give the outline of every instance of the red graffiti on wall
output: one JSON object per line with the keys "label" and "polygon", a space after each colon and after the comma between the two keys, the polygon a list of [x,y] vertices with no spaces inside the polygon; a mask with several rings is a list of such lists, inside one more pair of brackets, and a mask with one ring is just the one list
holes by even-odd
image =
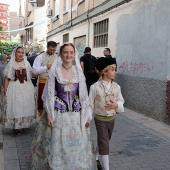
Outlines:
{"label": "red graffiti on wall", "polygon": [[161,73],[161,72],[163,68],[163,62],[156,62],[152,61],[147,63],[148,62],[133,62],[131,61],[129,62],[126,60],[122,62],[121,66],[119,66],[119,69],[122,70],[123,73],[127,73],[132,74],[135,72],[140,74],[145,73],[152,73],[156,75],[160,73]]}

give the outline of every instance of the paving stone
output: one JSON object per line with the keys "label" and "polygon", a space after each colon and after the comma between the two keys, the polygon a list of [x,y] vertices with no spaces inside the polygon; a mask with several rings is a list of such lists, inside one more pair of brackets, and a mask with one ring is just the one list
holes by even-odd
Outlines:
{"label": "paving stone", "polygon": [[7,160],[9,161],[5,161],[4,166],[4,170],[20,170],[19,161],[17,160]]}
{"label": "paving stone", "polygon": [[[128,118],[125,119],[125,117],[121,115],[117,115],[115,126],[112,137],[110,141],[110,170],[165,170],[169,170],[170,164],[170,140],[164,140],[159,134],[153,133],[153,131],[143,127],[143,125],[136,123]],[[24,129],[24,133],[20,136],[15,136],[11,130],[4,130],[4,144],[5,166],[6,170],[27,170],[27,164],[30,151],[30,146],[32,141],[32,137],[35,131],[36,126],[31,127],[33,128],[28,129]],[[95,147],[97,143],[96,138],[97,139],[94,122],[92,122],[91,127],[92,134]],[[10,151],[14,152],[10,155],[9,153]],[[14,166],[11,165],[16,161]],[[12,158],[15,159],[17,160],[12,160]]]}
{"label": "paving stone", "polygon": [[15,148],[5,148],[4,151],[4,159],[5,161],[12,160],[18,160],[18,156],[17,149]]}

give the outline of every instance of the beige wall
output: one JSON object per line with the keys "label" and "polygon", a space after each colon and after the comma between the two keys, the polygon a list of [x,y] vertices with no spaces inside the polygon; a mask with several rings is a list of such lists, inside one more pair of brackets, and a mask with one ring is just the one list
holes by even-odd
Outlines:
{"label": "beige wall", "polygon": [[[132,1],[121,6],[101,15],[90,20],[90,26],[89,35],[88,34],[88,22],[84,22],[66,31],[63,31],[49,38],[48,40],[53,40],[59,42],[61,45],[63,41],[63,34],[69,33],[69,41],[72,42],[73,42],[75,37],[86,35],[86,44],[88,47],[88,41],[89,41],[89,46],[92,48],[92,54],[96,56],[103,56],[103,51],[105,47],[97,48],[93,48],[93,28],[94,30],[93,24],[102,20],[109,18],[109,27],[108,46],[112,51],[112,55],[114,58],[116,49],[116,43],[117,27],[116,27],[120,17],[127,14],[131,14],[134,9],[135,8],[139,8],[144,5],[153,1],[155,0],[144,1],[140,3],[137,3],[141,0],[135,0],[137,1]],[[104,1],[105,0],[101,1],[104,2]],[[89,40],[88,40],[88,36],[89,38]]]}
{"label": "beige wall", "polygon": [[[19,15],[18,17],[17,12],[10,12],[10,30],[14,30],[19,28],[20,20]],[[14,36],[14,37],[20,32],[12,32],[11,31],[10,36]]]}
{"label": "beige wall", "polygon": [[[61,15],[59,17],[59,19],[54,19],[50,22],[47,24],[48,28],[48,32],[49,32],[59,26],[64,24],[70,20],[71,18],[71,0],[69,0],[69,2],[68,7],[69,11],[63,14],[62,15],[61,13],[63,13],[64,8],[65,4],[64,5],[64,0],[59,0],[60,8],[61,9],[59,9]],[[87,0],[80,2],[80,0],[73,0],[72,3],[72,18],[74,18],[80,15],[88,10],[89,10],[94,7],[94,0]],[[46,0],[45,3],[47,8],[47,4],[50,4],[49,8],[52,10],[52,14],[54,17],[55,11],[55,5],[54,1],[56,0]],[[106,1],[104,0],[103,0],[99,3],[98,1],[98,5],[99,4],[102,2]],[[79,2],[81,3],[78,3]]]}
{"label": "beige wall", "polygon": [[[46,24],[47,23],[42,24],[38,26],[34,27],[33,32],[33,40],[38,42],[43,40],[46,39],[46,33],[47,29]],[[34,10],[34,23],[37,23],[42,21],[46,19],[46,13],[45,15],[46,7],[41,7]]]}

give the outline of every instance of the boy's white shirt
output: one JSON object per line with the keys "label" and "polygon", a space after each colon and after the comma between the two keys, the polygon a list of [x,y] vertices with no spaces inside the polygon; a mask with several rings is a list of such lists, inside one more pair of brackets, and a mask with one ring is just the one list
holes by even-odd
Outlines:
{"label": "boy's white shirt", "polygon": [[[93,115],[94,111],[94,103],[96,95],[96,86],[97,84],[96,83],[94,84],[90,87],[89,101],[90,105],[90,111]],[[118,108],[114,110],[116,110],[116,112],[124,112],[124,108],[123,103],[124,105],[124,99],[122,102],[122,98],[121,90],[117,92],[119,93],[118,96],[120,96],[121,96],[119,100],[119,97],[118,98],[116,102],[118,104]],[[110,88],[111,88],[112,83],[110,82],[112,81],[109,82],[102,80],[105,85],[107,85],[107,89],[106,92],[108,93]]]}

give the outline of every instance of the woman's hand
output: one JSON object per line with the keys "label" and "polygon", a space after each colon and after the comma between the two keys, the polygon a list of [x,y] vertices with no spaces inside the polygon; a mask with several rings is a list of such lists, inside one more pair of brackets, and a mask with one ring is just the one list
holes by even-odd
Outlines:
{"label": "woman's hand", "polygon": [[90,125],[90,119],[89,117],[85,125],[87,129]]}
{"label": "woman's hand", "polygon": [[118,104],[116,102],[112,101],[109,101],[112,103],[108,104],[107,104],[103,107],[108,111],[109,111],[113,109],[117,109],[118,108]]}
{"label": "woman's hand", "polygon": [[47,122],[50,127],[53,127],[54,125],[54,124],[50,115],[48,113],[47,115]]}

